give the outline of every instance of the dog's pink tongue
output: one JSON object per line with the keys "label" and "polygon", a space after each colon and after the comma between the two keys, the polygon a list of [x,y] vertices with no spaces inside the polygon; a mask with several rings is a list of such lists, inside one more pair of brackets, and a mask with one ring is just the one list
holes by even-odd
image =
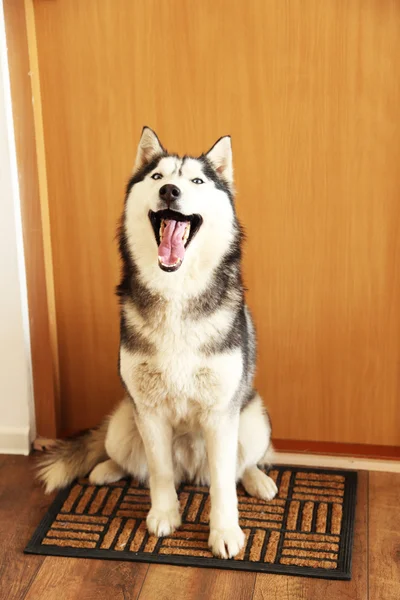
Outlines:
{"label": "dog's pink tongue", "polygon": [[183,237],[186,225],[186,222],[171,220],[166,220],[165,223],[166,223],[163,234],[163,238],[158,249],[158,255],[163,264],[169,266],[175,265],[179,259],[183,260],[185,252]]}

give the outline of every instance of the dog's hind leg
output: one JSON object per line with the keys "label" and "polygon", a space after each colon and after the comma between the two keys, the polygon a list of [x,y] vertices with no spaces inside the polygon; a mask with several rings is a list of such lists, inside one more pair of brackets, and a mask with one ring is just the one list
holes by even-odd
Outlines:
{"label": "dog's hind leg", "polygon": [[272,448],[270,439],[271,429],[268,417],[265,410],[261,398],[256,392],[254,397],[242,411],[240,416],[239,427],[238,475],[238,476],[248,494],[264,500],[270,500],[275,497],[277,490],[275,482],[261,470],[256,465],[262,465],[267,463],[272,455]]}
{"label": "dog's hind leg", "polygon": [[241,480],[246,492],[250,495],[267,501],[273,499],[278,491],[275,482],[255,465],[248,467],[244,472]]}
{"label": "dog's hind leg", "polygon": [[89,480],[91,484],[98,485],[103,485],[111,483],[118,481],[128,474],[113,460],[109,459],[97,465],[91,472],[89,476]]}
{"label": "dog's hind leg", "polygon": [[143,443],[134,418],[134,408],[131,400],[127,397],[121,403],[110,418],[105,441],[105,447],[106,453],[109,459],[102,462],[95,467],[90,474],[89,478],[90,482],[97,485],[101,485],[114,482],[129,475],[138,481],[146,484],[148,477],[147,463]]}

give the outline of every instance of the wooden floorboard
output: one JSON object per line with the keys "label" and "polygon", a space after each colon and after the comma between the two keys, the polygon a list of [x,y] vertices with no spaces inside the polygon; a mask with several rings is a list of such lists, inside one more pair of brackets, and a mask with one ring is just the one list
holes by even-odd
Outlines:
{"label": "wooden floorboard", "polygon": [[400,477],[389,473],[370,473],[369,501],[369,596],[371,600],[400,600]]}
{"label": "wooden floorboard", "polygon": [[57,557],[46,557],[24,600],[72,600],[76,599],[89,600],[137,600],[148,568],[148,564],[114,561],[110,561]]}
{"label": "wooden floorboard", "polygon": [[31,458],[18,456],[0,456],[0,522],[1,538],[0,547],[0,598],[10,600],[22,600],[25,596],[39,569],[44,560],[42,556],[33,556],[27,557],[23,554],[23,550],[38,523],[45,513],[52,497],[45,497],[42,490],[33,480]]}
{"label": "wooden floorboard", "polygon": [[55,495],[45,496],[43,488],[34,481],[33,470],[34,459],[30,457],[0,455],[0,526],[1,532],[0,555],[0,600],[71,600],[83,598],[87,600],[136,600],[138,596],[148,568],[146,564],[111,561],[105,561],[24,555],[23,550],[52,501]]}
{"label": "wooden floorboard", "polygon": [[55,496],[45,496],[41,487],[33,481],[32,457],[0,456],[0,600],[71,600],[83,598],[87,600],[235,600],[345,600],[400,600],[400,476],[389,473],[360,473],[356,518],[352,582],[343,582],[209,569],[201,569],[127,562],[35,556],[23,554],[23,549]]}
{"label": "wooden floorboard", "polygon": [[[368,600],[367,589],[367,508],[368,486],[368,473],[359,473],[359,474],[353,558],[352,581],[337,581],[298,577],[290,577],[277,575],[257,574],[253,600]],[[378,596],[372,600],[380,600]]]}
{"label": "wooden floorboard", "polygon": [[239,572],[210,569],[202,569],[161,565],[151,565],[138,600],[251,600],[255,581],[255,573]]}

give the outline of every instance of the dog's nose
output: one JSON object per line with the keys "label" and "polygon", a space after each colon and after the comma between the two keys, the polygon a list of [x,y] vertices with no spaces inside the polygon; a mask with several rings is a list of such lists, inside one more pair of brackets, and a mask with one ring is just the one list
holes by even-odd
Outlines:
{"label": "dog's nose", "polygon": [[175,185],[171,184],[166,184],[161,187],[159,191],[159,195],[162,200],[167,203],[168,206],[179,198],[181,194],[181,190]]}

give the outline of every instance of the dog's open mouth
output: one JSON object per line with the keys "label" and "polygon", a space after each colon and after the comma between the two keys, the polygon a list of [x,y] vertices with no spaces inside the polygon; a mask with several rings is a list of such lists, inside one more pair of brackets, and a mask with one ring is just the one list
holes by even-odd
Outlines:
{"label": "dog's open mouth", "polygon": [[154,231],[155,237],[158,247],[158,260],[160,268],[165,271],[170,272],[176,271],[182,265],[186,250],[193,238],[199,230],[203,220],[201,216],[196,214],[191,215],[187,215],[168,209],[155,212],[149,210],[149,218]]}

